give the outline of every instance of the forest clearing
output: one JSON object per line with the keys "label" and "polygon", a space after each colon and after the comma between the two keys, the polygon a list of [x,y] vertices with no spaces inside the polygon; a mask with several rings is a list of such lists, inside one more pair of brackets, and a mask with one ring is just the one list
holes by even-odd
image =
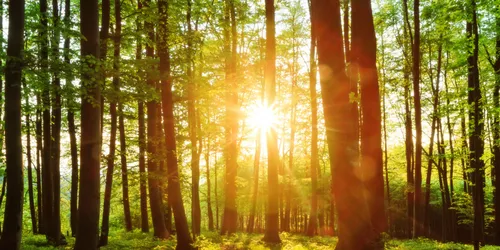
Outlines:
{"label": "forest clearing", "polygon": [[119,0],[0,0],[0,164],[0,249],[179,249],[335,249],[339,250],[426,249],[500,249],[500,36],[500,0]]}

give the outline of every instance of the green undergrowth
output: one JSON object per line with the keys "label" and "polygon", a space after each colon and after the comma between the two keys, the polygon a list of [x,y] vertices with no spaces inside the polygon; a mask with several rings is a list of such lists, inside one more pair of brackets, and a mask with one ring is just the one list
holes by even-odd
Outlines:
{"label": "green undergrowth", "polygon": [[[266,249],[277,250],[292,250],[315,249],[321,250],[332,249],[336,246],[337,237],[309,237],[301,235],[285,233],[280,233],[281,244],[267,244],[262,241],[263,234],[255,234],[237,233],[231,236],[221,236],[215,232],[203,232],[201,236],[197,237],[195,244],[199,249],[209,250],[222,249],[226,250],[247,249],[251,249],[262,250]],[[171,249],[175,249],[176,241],[174,236],[168,240],[158,240],[153,238],[151,233],[143,233],[137,230],[132,232],[115,231],[110,232],[109,239],[109,244],[101,249],[105,250],[150,249],[156,250]],[[402,240],[392,239],[386,242],[386,249],[395,250],[417,249],[422,250],[444,249],[451,250],[466,250],[473,249],[471,245],[456,243],[444,243],[423,238],[414,240]],[[22,249],[30,250],[33,249],[49,250],[62,249],[73,249],[74,241],[73,237],[67,237],[68,245],[58,247],[58,248],[48,245],[44,235],[23,234]],[[486,246],[480,249],[489,250],[500,249],[500,247],[492,246]]]}

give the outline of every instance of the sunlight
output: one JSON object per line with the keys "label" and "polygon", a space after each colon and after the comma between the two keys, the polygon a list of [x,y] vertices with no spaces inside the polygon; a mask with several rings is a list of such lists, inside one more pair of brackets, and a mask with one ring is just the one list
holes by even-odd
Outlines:
{"label": "sunlight", "polygon": [[277,124],[277,121],[275,113],[274,106],[268,106],[264,104],[260,103],[249,108],[249,113],[247,118],[247,122],[252,129],[257,130],[268,131],[272,128],[275,128]]}

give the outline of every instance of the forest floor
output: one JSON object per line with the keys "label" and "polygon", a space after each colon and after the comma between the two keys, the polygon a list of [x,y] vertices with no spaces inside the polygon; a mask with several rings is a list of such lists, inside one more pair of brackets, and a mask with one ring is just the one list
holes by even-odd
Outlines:
{"label": "forest floor", "polygon": [[[262,250],[266,249],[279,250],[294,250],[317,249],[322,250],[333,249],[337,241],[337,237],[309,237],[301,235],[285,233],[281,233],[282,244],[269,245],[261,241],[263,234],[252,234],[238,233],[228,237],[220,235],[214,232],[205,232],[197,238],[196,245],[199,249],[215,250],[218,249],[233,250],[238,249],[255,249]],[[175,236],[171,239],[162,241],[153,239],[151,234],[143,233],[139,231],[130,232],[117,231],[110,232],[109,241],[109,245],[101,248],[103,250],[152,249],[156,250],[175,249]],[[474,249],[471,245],[456,243],[443,243],[436,241],[422,238],[417,240],[400,240],[392,239],[386,242],[386,249],[393,250],[419,249],[432,250],[436,249],[463,250]],[[68,238],[68,245],[57,248],[48,245],[44,235],[40,235],[24,234],[22,244],[22,249],[29,250],[33,249],[42,250],[69,249],[73,249],[74,238]],[[500,249],[500,246],[485,246],[480,249],[488,250]]]}

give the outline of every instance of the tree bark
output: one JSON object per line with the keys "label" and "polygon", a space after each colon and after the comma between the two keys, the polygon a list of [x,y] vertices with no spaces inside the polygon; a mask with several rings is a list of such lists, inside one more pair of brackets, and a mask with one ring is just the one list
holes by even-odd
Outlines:
{"label": "tree bark", "polygon": [[78,222],[77,235],[75,245],[75,250],[89,250],[98,248],[98,232],[100,193],[100,169],[101,147],[100,108],[94,104],[101,99],[100,84],[95,78],[95,71],[97,67],[93,61],[99,58],[98,5],[98,0],[87,0],[84,4],[80,5],[81,31],[83,38],[81,38],[81,56],[86,59],[84,62],[86,70],[82,71],[82,89],[84,93],[82,97],[81,118],[81,145],[80,162],[81,166],[80,179]]}
{"label": "tree bark", "polygon": [[[277,132],[271,126],[270,131],[266,132],[268,160],[268,204],[266,214],[266,228],[263,240],[269,243],[277,243],[281,242],[279,234],[279,205],[278,203],[279,191],[278,170],[280,162],[277,141]],[[275,27],[275,7],[274,0],[265,0],[266,26],[266,44],[265,65],[264,72],[266,100],[266,107],[272,107],[275,105],[276,91],[276,50]]]}
{"label": "tree bark", "polygon": [[169,204],[172,206],[174,217],[177,236],[177,244],[176,249],[192,249],[192,240],[190,234],[182,198],[179,172],[176,153],[175,126],[173,107],[172,83],[170,77],[170,54],[169,49],[167,24],[168,20],[168,1],[162,0],[159,3],[160,28],[159,31],[159,53],[160,62],[159,66],[161,85],[162,104],[166,150]]}
{"label": "tree bark", "polygon": [[41,108],[41,101],[40,94],[37,93],[36,100],[37,100],[36,121],[36,126],[35,130],[36,136],[36,169],[37,191],[37,207],[38,229],[38,233],[44,233],[44,220],[42,208],[42,188],[41,167],[42,161],[41,157],[42,149],[42,122],[41,118],[42,114]]}
{"label": "tree bark", "polygon": [[484,181],[484,162],[482,158],[484,151],[484,142],[482,139],[484,129],[482,103],[482,97],[479,79],[478,56],[478,48],[479,40],[476,9],[476,4],[475,0],[471,0],[468,12],[472,16],[471,21],[467,21],[466,28],[467,34],[467,38],[472,39],[473,43],[473,51],[469,55],[467,60],[468,64],[468,104],[470,105],[469,116],[469,126],[471,130],[469,134],[469,144],[470,150],[469,154],[470,160],[470,166],[473,170],[471,175],[473,194],[472,192],[474,214],[473,241],[474,249],[479,249],[479,247],[484,241],[484,193],[483,189]]}
{"label": "tree bark", "polygon": [[371,219],[371,223],[373,235],[368,236],[371,249],[384,249],[384,242],[381,234],[387,230],[387,219],[385,211],[382,145],[381,110],[379,88],[376,61],[376,39],[370,0],[352,1],[352,51],[353,61],[357,64],[359,72],[362,116],[361,127],[361,168],[363,172],[362,177],[366,190],[365,194]]}
{"label": "tree bark", "polygon": [[23,177],[22,147],[21,112],[21,86],[22,64],[23,60],[22,53],[24,42],[24,29],[25,23],[24,18],[25,4],[25,0],[9,0],[9,28],[7,52],[7,59],[5,73],[6,84],[5,89],[5,127],[6,161],[6,181],[8,186],[3,228],[2,236],[0,240],[0,249],[20,249],[21,246],[23,201],[24,186]]}
{"label": "tree bark", "polygon": [[23,81],[23,87],[26,92],[26,107],[27,111],[25,117],[26,121],[26,151],[27,161],[28,167],[27,165],[28,175],[28,187],[29,201],[30,213],[32,225],[32,230],[33,234],[38,234],[37,218],[35,208],[34,198],[33,185],[32,163],[31,150],[31,123],[30,114],[29,93],[27,89],[25,80],[21,80]]}

